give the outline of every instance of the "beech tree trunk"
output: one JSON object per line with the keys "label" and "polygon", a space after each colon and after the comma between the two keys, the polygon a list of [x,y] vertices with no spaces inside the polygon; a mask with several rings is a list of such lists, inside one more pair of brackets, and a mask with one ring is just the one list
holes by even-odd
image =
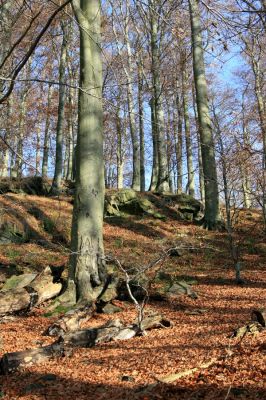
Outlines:
{"label": "beech tree trunk", "polygon": [[[67,164],[66,179],[68,180],[72,180],[73,176],[73,163],[74,143],[75,137],[74,128],[73,113],[74,103],[73,105],[74,99],[74,90],[71,86],[69,89],[69,106],[70,106],[68,126],[68,135],[67,139],[68,147],[68,155]],[[71,85],[73,85],[73,83],[71,80]]]}
{"label": "beech tree trunk", "polygon": [[120,106],[120,98],[117,106],[116,119],[117,140],[117,188],[119,189],[123,189],[123,183],[124,163],[123,151],[122,140],[122,127],[120,114],[119,110]]}
{"label": "beech tree trunk", "polygon": [[155,121],[157,128],[157,140],[158,162],[159,166],[158,181],[156,186],[156,190],[160,192],[167,192],[170,190],[169,185],[168,166],[167,159],[167,154],[165,134],[164,117],[163,107],[162,102],[162,88],[160,80],[160,62],[159,43],[158,20],[158,15],[156,11],[157,9],[155,0],[149,0],[150,10],[151,38],[151,70],[153,83],[154,103],[154,109]]}
{"label": "beech tree trunk", "polygon": [[56,150],[55,169],[53,181],[51,189],[51,193],[56,195],[60,193],[62,177],[63,161],[63,135],[65,116],[65,106],[66,88],[65,84],[66,72],[67,46],[67,28],[65,22],[61,22],[61,26],[63,37],[61,48],[60,60],[59,71],[59,84],[60,82],[59,91],[58,116],[57,122],[56,133]]}
{"label": "beech tree trunk", "polygon": [[83,0],[73,0],[73,7],[80,29],[80,79],[78,131],[76,155],[76,185],[73,214],[71,238],[71,251],[68,284],[69,297],[73,300],[84,301],[91,301],[94,297],[94,289],[102,283],[105,273],[103,238],[102,230],[103,226],[104,196],[104,172],[103,149],[103,122],[102,99],[102,68],[100,34],[101,13],[100,0],[87,1]]}
{"label": "beech tree trunk", "polygon": [[128,0],[126,0],[126,6],[125,31],[125,37],[127,54],[127,58],[128,68],[124,67],[125,72],[127,81],[128,106],[129,116],[129,121],[131,136],[133,151],[133,170],[132,189],[140,192],[140,147],[135,117],[134,101],[133,86],[132,82],[133,80],[133,74],[132,63],[133,65],[132,57],[132,53],[129,36],[129,9],[130,5]]}
{"label": "beech tree trunk", "polygon": [[199,127],[201,144],[203,168],[205,189],[205,205],[204,224],[207,229],[215,229],[219,223],[220,219],[219,206],[219,194],[217,176],[214,143],[209,109],[207,87],[205,72],[204,57],[204,53],[202,41],[202,31],[199,7],[199,0],[189,0],[192,39],[193,61],[193,66],[195,85]]}
{"label": "beech tree trunk", "polygon": [[192,143],[191,138],[190,121],[188,107],[188,102],[187,89],[188,79],[187,74],[185,71],[186,65],[185,63],[184,70],[182,75],[183,97],[184,122],[185,128],[186,147],[187,157],[187,167],[188,181],[187,186],[189,195],[193,196],[194,198],[195,194],[195,190],[194,171],[193,164]]}
{"label": "beech tree trunk", "polygon": [[45,178],[47,177],[48,168],[49,150],[49,141],[50,137],[49,133],[50,127],[50,117],[51,119],[50,112],[52,93],[52,87],[49,83],[48,88],[46,116],[45,125],[44,136],[43,149],[42,170],[42,177]]}
{"label": "beech tree trunk", "polygon": [[[177,92],[176,98],[177,116],[178,120],[177,125],[177,138],[176,149],[177,171],[177,190],[178,194],[182,193],[183,189],[183,133],[182,126],[183,128],[182,119],[183,116],[181,102],[179,94]],[[179,88],[176,89],[179,90]]]}
{"label": "beech tree trunk", "polygon": [[150,186],[149,190],[153,192],[156,188],[158,180],[159,172],[158,151],[158,142],[157,135],[158,133],[156,120],[155,115],[155,106],[154,97],[152,96],[150,100],[151,118],[152,136],[153,150],[153,158],[152,173]]}
{"label": "beech tree trunk", "polygon": [[145,191],[145,149],[144,128],[144,122],[143,117],[144,113],[143,106],[143,85],[144,87],[142,68],[143,68],[141,64],[138,64],[138,99],[139,121],[139,131],[140,153],[140,191],[143,192]]}
{"label": "beech tree trunk", "polygon": [[252,66],[255,79],[255,92],[257,100],[258,109],[260,121],[260,125],[262,136],[263,147],[262,166],[263,171],[262,184],[262,204],[264,219],[265,227],[266,225],[266,106],[265,99],[263,96],[263,75],[261,69],[261,60],[256,61],[254,56],[252,53]]}

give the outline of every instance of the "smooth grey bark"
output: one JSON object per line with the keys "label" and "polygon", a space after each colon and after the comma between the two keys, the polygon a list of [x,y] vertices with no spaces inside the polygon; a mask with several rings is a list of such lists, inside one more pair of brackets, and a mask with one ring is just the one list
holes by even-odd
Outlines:
{"label": "smooth grey bark", "polygon": [[[7,1],[1,2],[0,11],[0,28],[1,32],[2,40],[0,48],[0,66],[3,63],[8,52],[11,41],[12,27],[12,4],[13,2],[9,0],[5,0]],[[0,81],[0,96],[3,92],[4,82]],[[2,70],[1,73],[2,75]]]}
{"label": "smooth grey bark", "polygon": [[[240,163],[240,168],[242,179],[242,185],[244,205],[245,208],[250,208],[251,206],[251,186],[248,167],[246,164],[246,160],[244,160],[244,164]],[[250,136],[248,130],[248,129],[245,118],[245,107],[244,100],[243,98],[242,107],[242,122],[243,138],[244,148],[247,149],[250,147]],[[247,157],[246,150],[244,153],[245,159]]]}
{"label": "smooth grey bark", "polygon": [[36,130],[36,150],[35,167],[35,176],[40,175],[40,168],[41,152],[40,144],[41,140],[41,130],[40,126],[37,125]]}
{"label": "smooth grey bark", "polygon": [[199,177],[200,197],[202,202],[205,203],[205,194],[204,177],[203,168],[202,157],[201,144],[199,128],[198,117],[196,102],[195,89],[193,85],[192,89],[193,103],[193,107],[197,132],[197,139],[198,159],[198,171]]}
{"label": "smooth grey bark", "polygon": [[132,83],[133,77],[133,71],[132,67],[133,63],[132,58],[132,53],[129,36],[129,2],[130,1],[126,0],[127,10],[125,21],[125,39],[126,43],[128,67],[124,69],[126,75],[127,81],[128,106],[129,116],[129,122],[132,142],[133,150],[133,168],[132,189],[139,191],[141,183],[140,180],[140,147],[135,118],[134,102],[133,98],[133,87]]}
{"label": "smooth grey bark", "polygon": [[[137,191],[140,191],[140,146],[139,139],[136,122],[136,114],[134,104],[134,100],[133,77],[133,60],[129,34],[130,10],[130,5],[128,0],[125,1],[126,9],[124,19],[121,25],[124,32],[124,42],[126,50],[127,60],[128,61],[124,62],[124,56],[121,51],[121,45],[119,41],[115,25],[113,22],[113,32],[116,39],[117,50],[119,55],[121,59],[122,67],[126,78],[127,96],[127,100],[129,120],[129,125],[132,145],[133,157],[133,172],[131,188]],[[119,6],[122,11],[122,1],[119,1]]]}
{"label": "smooth grey bark", "polygon": [[[10,155],[10,151],[8,147],[3,143],[2,154],[1,165],[0,176],[4,178],[9,176],[9,169]],[[13,104],[13,100],[12,96],[8,99],[7,110],[7,118],[5,130],[4,139],[9,143],[10,140],[12,136],[11,125],[12,127],[12,116]]]}
{"label": "smooth grey bark", "polygon": [[52,94],[52,87],[49,83],[48,88],[47,106],[46,113],[45,127],[44,134],[43,148],[42,169],[42,177],[45,178],[47,177],[48,169],[49,150],[50,130],[50,123],[51,117],[50,113]]}
{"label": "smooth grey bark", "polygon": [[176,149],[177,171],[177,191],[179,194],[182,193],[183,189],[183,125],[182,121],[183,117],[183,112],[181,102],[181,100],[178,92],[179,88],[177,87],[176,101],[177,115],[177,136]]}
{"label": "smooth grey bark", "polygon": [[143,68],[141,64],[139,62],[138,67],[138,101],[139,123],[139,132],[140,154],[140,191],[143,192],[145,191],[145,148],[144,127],[144,112],[143,107],[144,83],[142,70]]}
{"label": "smooth grey bark", "polygon": [[172,152],[172,128],[171,119],[172,111],[167,97],[165,96],[166,111],[167,117],[166,133],[167,143],[167,161],[168,169],[169,185],[169,189],[171,193],[174,193],[174,180],[173,173]]}
{"label": "smooth grey bark", "polygon": [[53,181],[51,189],[51,194],[55,194],[55,195],[60,193],[62,179],[63,167],[63,134],[65,118],[65,109],[66,87],[65,85],[66,75],[67,45],[67,27],[66,22],[61,22],[61,27],[63,36],[62,41],[60,57],[59,72],[59,84],[60,82],[59,91],[58,114],[56,132],[56,147],[55,168]]}
{"label": "smooth grey bark", "polygon": [[23,145],[25,133],[26,113],[26,102],[28,93],[28,89],[26,86],[21,93],[20,98],[20,112],[18,128],[18,132],[16,140],[16,153],[18,153],[14,156],[13,163],[11,170],[12,177],[20,178],[22,177],[23,157],[23,153],[24,147]]}
{"label": "smooth grey bark", "polygon": [[149,0],[151,39],[151,70],[153,86],[154,100],[154,111],[157,134],[157,140],[158,162],[159,166],[158,179],[156,190],[159,192],[167,192],[170,190],[169,185],[167,154],[165,134],[164,117],[162,98],[162,88],[160,80],[160,61],[159,42],[158,19],[158,15],[156,11],[158,7],[156,7],[156,0]]}
{"label": "smooth grey bark", "polygon": [[254,75],[255,81],[255,93],[257,101],[261,132],[262,134],[263,153],[262,160],[262,170],[263,175],[262,180],[262,205],[265,227],[266,225],[266,109],[265,96],[263,96],[263,80],[261,68],[261,61],[255,59],[254,55],[251,54],[252,67]]}
{"label": "smooth grey bark", "polygon": [[[11,41],[11,37],[12,31],[11,27],[12,23],[12,1],[6,0],[5,2],[1,2],[0,11],[0,26],[2,41],[0,47],[0,66],[4,61],[5,57],[7,54]],[[2,146],[0,177],[7,177],[9,174],[9,165],[10,153],[8,148],[3,144]],[[9,127],[10,121],[10,117],[12,106],[12,101],[9,101],[7,105],[7,119],[5,132],[4,137],[7,142],[10,138],[10,131]],[[4,81],[0,81],[0,98],[4,90]],[[0,75],[4,75],[2,70]]]}
{"label": "smooth grey bark", "polygon": [[71,180],[73,179],[73,170],[74,148],[75,137],[74,124],[73,112],[74,104],[74,94],[73,83],[71,79],[71,86],[69,89],[69,104],[70,108],[68,124],[67,141],[67,146],[68,150],[67,151],[68,155],[66,173],[66,179],[70,181]]}
{"label": "smooth grey bark", "polygon": [[[117,189],[122,189],[124,185],[123,186],[124,178],[123,180],[124,166],[123,148],[122,137],[122,128],[121,119],[119,111],[120,106],[117,107],[116,120],[117,141]],[[117,104],[120,104],[120,100],[119,103]]]}
{"label": "smooth grey bark", "polygon": [[192,41],[193,59],[193,66],[195,85],[199,127],[201,146],[204,177],[205,193],[205,203],[204,226],[208,229],[216,229],[220,222],[219,203],[219,193],[218,186],[214,143],[209,108],[207,86],[204,61],[204,53],[202,41],[202,33],[200,13],[198,0],[189,0],[191,28]]}
{"label": "smooth grey bark", "polygon": [[103,129],[102,92],[102,68],[100,35],[101,9],[99,0],[73,0],[74,12],[80,28],[80,86],[78,108],[79,112],[76,158],[76,183],[73,214],[71,237],[71,252],[68,282],[68,290],[66,295],[68,299],[75,296],[78,301],[89,301],[95,298],[95,289],[102,283],[105,273],[103,238],[102,230],[103,226],[104,191]]}
{"label": "smooth grey bark", "polygon": [[183,69],[182,80],[183,101],[184,121],[185,130],[187,161],[187,167],[188,181],[187,186],[189,195],[193,196],[194,198],[195,194],[195,190],[194,171],[193,165],[192,142],[191,137],[190,120],[188,108],[188,99],[187,90],[188,78],[187,73]]}
{"label": "smooth grey bark", "polygon": [[153,153],[153,161],[152,170],[151,181],[149,189],[150,191],[154,191],[155,190],[157,185],[159,172],[158,151],[157,127],[157,125],[155,115],[154,97],[152,96],[149,103],[151,111],[151,121],[152,133]]}

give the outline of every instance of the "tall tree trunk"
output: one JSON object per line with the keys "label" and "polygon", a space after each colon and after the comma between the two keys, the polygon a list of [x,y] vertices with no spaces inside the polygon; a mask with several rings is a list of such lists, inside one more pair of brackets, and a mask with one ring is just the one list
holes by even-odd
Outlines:
{"label": "tall tree trunk", "polygon": [[262,167],[263,171],[262,184],[262,195],[263,197],[262,202],[264,221],[266,227],[266,107],[265,100],[263,96],[263,81],[260,60],[256,61],[254,55],[252,58],[252,66],[255,79],[255,92],[257,100],[258,109],[260,122],[260,126],[262,135],[263,148]]}
{"label": "tall tree trunk", "polygon": [[17,142],[15,164],[13,168],[12,175],[14,177],[20,178],[22,177],[23,157],[23,145],[25,133],[26,113],[26,102],[28,91],[26,87],[21,94],[21,98],[20,109],[21,109],[19,121],[18,131]]}
{"label": "tall tree trunk", "polygon": [[[10,155],[10,151],[8,147],[3,143],[2,158],[2,163],[1,167],[0,176],[4,178],[9,176],[9,169]],[[8,144],[12,136],[11,135],[12,117],[13,101],[12,96],[8,99],[7,112],[7,119],[5,133],[4,138]]]}
{"label": "tall tree trunk", "polygon": [[169,180],[168,171],[167,154],[165,134],[164,117],[163,107],[162,102],[162,88],[160,80],[160,62],[159,43],[158,20],[158,15],[156,11],[157,7],[156,8],[155,0],[149,0],[150,8],[150,13],[151,35],[151,69],[153,85],[154,100],[155,118],[156,123],[157,127],[157,142],[159,169],[158,180],[156,190],[160,192],[165,192],[169,191]]}
{"label": "tall tree trunk", "polygon": [[207,87],[205,72],[203,44],[202,43],[201,23],[199,7],[199,0],[189,0],[193,55],[193,67],[195,83],[197,106],[202,155],[205,189],[205,207],[204,224],[207,229],[215,229],[219,223],[220,219],[219,206],[219,195],[217,177],[214,143],[209,110]]}
{"label": "tall tree trunk", "polygon": [[[182,108],[180,97],[178,93],[178,91],[176,95],[177,118],[178,119],[177,124],[177,138],[176,149],[177,171],[177,191],[179,194],[182,193],[183,189],[183,136],[182,121],[183,117]],[[180,89],[178,88],[177,87],[177,91]]]}
{"label": "tall tree trunk", "polygon": [[[73,87],[69,87],[69,104],[70,106],[68,126],[68,156],[67,165],[66,178],[68,181],[72,180],[73,174],[73,168],[74,148],[75,135],[74,128],[74,124],[73,113],[74,103],[73,105],[74,99],[74,91]],[[73,85],[73,81],[71,79],[71,86]]]}
{"label": "tall tree trunk", "polygon": [[156,120],[155,115],[155,106],[154,97],[152,96],[150,100],[151,118],[152,135],[153,151],[153,161],[152,170],[151,181],[149,190],[153,192],[156,188],[158,181],[159,171],[158,150],[158,141],[157,137],[158,133]]}
{"label": "tall tree trunk", "polygon": [[[139,140],[136,123],[134,101],[133,78],[133,70],[132,65],[133,65],[131,45],[130,43],[129,28],[130,5],[129,0],[125,0],[126,8],[126,13],[124,17],[123,25],[124,35],[124,41],[126,46],[127,58],[127,63],[124,62],[124,56],[121,51],[119,40],[114,22],[113,25],[113,32],[115,36],[116,40],[117,48],[118,53],[121,59],[122,67],[126,77],[127,89],[127,100],[129,119],[129,125],[132,145],[133,157],[133,174],[131,188],[137,191],[140,191],[140,147]],[[120,9],[122,9],[122,1],[120,0]]]}
{"label": "tall tree trunk", "polygon": [[56,133],[56,148],[55,169],[53,181],[51,189],[51,194],[58,194],[60,193],[62,177],[63,167],[63,134],[65,118],[65,106],[66,88],[65,84],[66,74],[67,45],[67,26],[65,22],[61,22],[61,26],[63,37],[61,48],[60,60],[59,69],[59,84],[60,82],[59,91],[58,116],[57,122]]}
{"label": "tall tree trunk", "polygon": [[192,89],[193,103],[193,107],[197,132],[197,138],[198,158],[198,169],[199,179],[200,193],[200,197],[202,202],[205,203],[205,190],[204,181],[203,166],[202,159],[201,144],[199,128],[198,117],[197,109],[196,104],[195,88],[193,85]]}
{"label": "tall tree trunk", "polygon": [[184,119],[185,133],[186,142],[187,162],[188,183],[187,184],[189,196],[190,195],[194,197],[195,195],[195,190],[194,173],[193,162],[192,145],[191,136],[190,123],[188,107],[188,102],[187,89],[188,79],[187,74],[185,71],[186,66],[183,71],[182,78],[183,100]]}
{"label": "tall tree trunk", "polygon": [[70,294],[75,295],[79,301],[88,301],[95,297],[95,287],[100,285],[104,278],[105,270],[102,227],[103,229],[104,183],[103,138],[102,84],[102,70],[100,37],[101,9],[100,0],[73,0],[73,7],[80,29],[80,78],[78,131],[76,157],[76,185],[71,236],[71,252],[68,283]]}
{"label": "tall tree trunk", "polygon": [[139,121],[139,132],[140,154],[140,189],[143,193],[145,190],[145,149],[144,128],[144,122],[143,117],[144,113],[143,106],[143,87],[144,83],[143,80],[142,65],[138,63],[138,99]]}
{"label": "tall tree trunk", "polygon": [[[122,132],[121,119],[119,111],[119,105],[117,108],[116,120],[117,140],[117,188],[119,189],[123,189],[123,181],[124,181],[123,177],[124,167],[123,146],[122,139]],[[120,104],[120,103],[121,102],[117,103]]]}
{"label": "tall tree trunk", "polygon": [[47,102],[46,117],[44,135],[43,149],[42,170],[42,177],[45,178],[47,177],[48,169],[49,150],[49,146],[50,132],[49,134],[50,126],[50,121],[51,117],[50,112],[51,105],[52,91],[52,87],[49,83],[48,88],[48,95]]}
{"label": "tall tree trunk", "polygon": [[126,0],[127,9],[125,21],[125,39],[126,43],[127,55],[128,67],[124,69],[127,79],[128,108],[129,114],[129,120],[131,136],[133,151],[133,170],[132,189],[139,191],[140,189],[140,147],[136,124],[135,116],[133,88],[132,79],[133,81],[133,71],[132,67],[133,63],[132,58],[132,52],[130,43],[129,32],[129,2],[130,1]]}
{"label": "tall tree trunk", "polygon": [[[244,159],[243,166],[241,160],[240,163],[240,168],[242,179],[242,184],[244,203],[244,207],[246,208],[250,208],[251,206],[251,187],[250,182],[248,161],[249,155],[248,155],[246,150],[244,150]],[[245,115],[245,108],[244,99],[243,97],[242,108],[242,117],[243,135],[243,139],[244,149],[249,149],[250,145],[250,136],[248,131],[248,127],[246,126]]]}
{"label": "tall tree trunk", "polygon": [[36,151],[35,174],[36,176],[40,175],[40,163],[41,155],[40,151],[41,133],[41,128],[37,123],[36,130]]}

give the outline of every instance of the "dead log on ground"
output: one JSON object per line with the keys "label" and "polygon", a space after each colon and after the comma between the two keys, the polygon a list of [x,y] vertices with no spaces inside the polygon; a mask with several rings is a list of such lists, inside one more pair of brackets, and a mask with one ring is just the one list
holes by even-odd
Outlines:
{"label": "dead log on ground", "polygon": [[54,344],[40,348],[27,350],[18,352],[8,353],[5,354],[0,361],[0,374],[3,375],[17,371],[20,367],[29,367],[33,365],[42,363],[56,357],[60,357],[64,355],[64,347],[63,343],[52,343]]}
{"label": "dead log on ground", "polygon": [[[61,337],[51,345],[40,348],[5,354],[0,361],[0,374],[7,374],[15,371],[21,368],[44,362],[55,357],[59,357],[68,354],[73,347],[85,348],[92,347],[98,344],[108,342],[112,340],[126,340],[131,338],[140,333],[139,328],[137,324],[132,324],[128,326],[124,326],[120,320],[115,320],[97,328],[86,329],[67,334]],[[142,321],[142,327],[146,330],[157,328],[169,327],[173,324],[160,315],[153,315],[146,318]]]}
{"label": "dead log on ground", "polygon": [[43,334],[45,336],[63,336],[68,332],[72,332],[80,329],[81,322],[85,322],[89,320],[95,312],[96,308],[95,304],[93,303],[80,308],[76,308],[72,309],[67,312],[53,324],[47,328]]}

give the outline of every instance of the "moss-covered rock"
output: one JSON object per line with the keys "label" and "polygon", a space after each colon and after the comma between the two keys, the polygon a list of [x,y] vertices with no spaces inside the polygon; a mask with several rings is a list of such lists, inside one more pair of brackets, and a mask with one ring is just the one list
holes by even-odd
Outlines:
{"label": "moss-covered rock", "polygon": [[7,290],[24,288],[25,287],[31,283],[33,281],[37,274],[23,274],[21,275],[14,275],[8,279],[6,281],[3,286],[1,290],[3,291]]}
{"label": "moss-covered rock", "polygon": [[180,216],[182,218],[186,220],[192,220],[200,218],[203,216],[203,207],[202,203],[193,197],[184,193],[183,193],[175,195],[171,194],[165,194],[161,195],[161,199],[164,203],[166,205],[170,206],[176,210]]}
{"label": "moss-covered rock", "polygon": [[139,193],[138,193],[131,189],[125,189],[112,192],[106,193],[105,200],[105,216],[116,216],[137,215],[141,215],[145,214],[154,216],[156,218],[163,219],[165,217],[159,213],[152,202]]}
{"label": "moss-covered rock", "polygon": [[5,221],[1,223],[0,224],[0,244],[13,244],[11,243],[19,244],[27,241],[29,236],[29,232],[23,224],[17,224],[10,221]]}
{"label": "moss-covered rock", "polygon": [[8,192],[12,193],[19,194],[23,193],[33,195],[38,195],[42,196],[47,194],[49,189],[49,184],[40,177],[36,176],[28,177],[20,179],[16,178],[2,178],[0,181],[0,190],[1,194],[8,193]]}

